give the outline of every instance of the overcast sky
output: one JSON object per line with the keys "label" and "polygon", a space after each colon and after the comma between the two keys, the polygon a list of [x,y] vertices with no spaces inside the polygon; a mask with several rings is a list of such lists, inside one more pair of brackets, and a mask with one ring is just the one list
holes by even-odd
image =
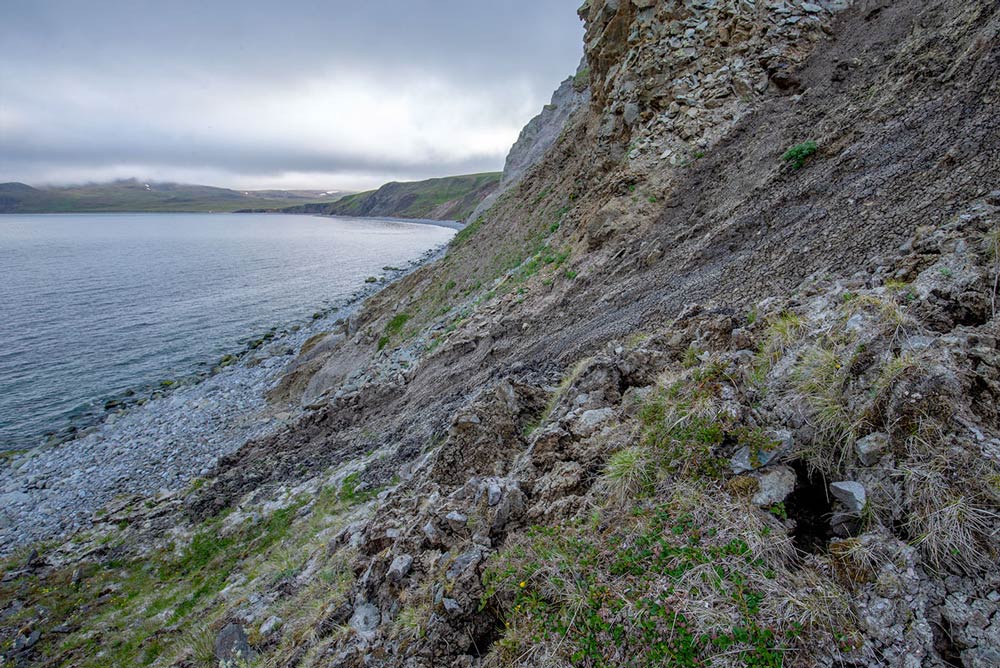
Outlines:
{"label": "overcast sky", "polygon": [[558,83],[575,70],[582,53],[582,26],[574,13],[581,0],[3,0],[0,21],[0,180],[39,184],[97,181],[128,177],[249,188],[361,189],[386,182],[501,169],[505,154],[523,125],[545,105]]}

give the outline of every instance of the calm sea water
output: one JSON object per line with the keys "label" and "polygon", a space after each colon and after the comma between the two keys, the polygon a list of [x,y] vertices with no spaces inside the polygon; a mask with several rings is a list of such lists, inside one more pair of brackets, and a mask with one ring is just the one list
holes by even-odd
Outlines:
{"label": "calm sea water", "polygon": [[454,232],[440,227],[382,221],[274,215],[148,214],[0,215],[0,450],[36,446],[46,433],[63,429],[77,416],[88,414],[108,399],[125,391],[195,374],[270,328],[308,321],[313,313],[349,295],[385,265],[402,265],[449,239]]}

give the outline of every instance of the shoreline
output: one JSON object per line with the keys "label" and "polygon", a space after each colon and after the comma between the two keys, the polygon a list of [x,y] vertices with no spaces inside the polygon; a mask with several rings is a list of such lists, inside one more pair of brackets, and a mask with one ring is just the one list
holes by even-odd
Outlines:
{"label": "shoreline", "polygon": [[0,556],[6,556],[19,547],[53,539],[62,539],[91,525],[95,512],[116,498],[176,494],[197,478],[207,475],[219,457],[239,449],[244,443],[270,434],[300,418],[308,410],[298,406],[270,406],[264,394],[282,378],[285,370],[308,338],[334,329],[338,321],[358,313],[367,299],[403,277],[445,255],[447,243],[427,251],[400,269],[386,270],[381,281],[363,285],[328,308],[322,316],[298,327],[290,326],[257,347],[251,346],[234,355],[235,361],[191,382],[180,383],[145,402],[109,409],[92,425],[66,440],[44,443],[0,460]]}
{"label": "shoreline", "polygon": [[467,224],[460,221],[428,219],[402,218],[383,216],[349,216],[308,212],[266,211],[255,211],[243,210],[245,211],[225,212],[220,213],[267,215],[284,215],[311,216],[321,218],[331,218],[345,220],[378,220],[401,223],[438,226],[459,231],[465,228]]}

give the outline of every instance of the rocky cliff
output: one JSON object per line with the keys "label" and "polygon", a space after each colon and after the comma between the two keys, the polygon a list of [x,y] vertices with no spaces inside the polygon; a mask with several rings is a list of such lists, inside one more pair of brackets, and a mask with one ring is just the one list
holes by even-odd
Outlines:
{"label": "rocky cliff", "polygon": [[4,579],[6,655],[26,665],[49,655],[76,666],[144,658],[149,665],[203,665],[236,657],[278,666],[995,666],[1000,660],[1000,487],[1000,329],[996,320],[1000,266],[1000,128],[994,118],[1000,92],[1000,7],[988,0],[825,2],[726,0],[591,0],[582,6],[590,99],[570,115],[547,152],[451,243],[447,256],[376,294],[361,313],[309,347],[271,397],[282,408],[305,406],[301,419],[281,433],[248,444],[188,490],[156,499],[122,502],[72,543],[12,563]]}

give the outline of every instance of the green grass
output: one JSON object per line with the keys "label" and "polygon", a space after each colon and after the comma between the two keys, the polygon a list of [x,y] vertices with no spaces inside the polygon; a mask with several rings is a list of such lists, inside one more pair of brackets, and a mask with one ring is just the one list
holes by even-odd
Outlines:
{"label": "green grass", "polygon": [[494,658],[499,665],[541,665],[674,667],[683,668],[715,664],[778,668],[785,665],[786,655],[810,629],[812,613],[800,614],[794,608],[815,604],[802,598],[783,610],[773,605],[772,596],[781,589],[779,565],[774,566],[740,534],[707,527],[703,519],[719,521],[725,527],[731,519],[711,510],[702,519],[668,501],[621,517],[602,532],[583,522],[551,527],[535,527],[492,561],[483,579],[488,588],[481,605],[503,605],[507,618],[506,636],[494,646]]}
{"label": "green grass", "polygon": [[206,186],[160,183],[150,183],[150,188],[135,179],[108,183],[61,187],[29,188],[19,184],[0,184],[0,200],[6,200],[0,212],[35,213],[106,212],[229,212],[247,209],[274,209],[315,202],[329,203],[332,198],[318,193],[303,193],[287,191],[270,191],[248,192]]}
{"label": "green grass", "polygon": [[[37,625],[43,636],[37,650],[53,665],[72,665],[81,668],[116,666],[175,665],[183,658],[197,665],[213,665],[209,649],[218,622],[226,617],[228,605],[217,596],[239,574],[252,583],[257,577],[274,587],[299,573],[308,560],[318,566],[310,585],[281,594],[273,605],[290,633],[282,633],[274,651],[285,656],[292,654],[296,645],[306,642],[322,619],[325,608],[343,598],[354,575],[349,567],[351,551],[331,555],[315,536],[325,529],[339,528],[355,506],[374,497],[378,489],[359,490],[360,478],[355,474],[346,477],[340,487],[323,489],[311,502],[305,496],[263,517],[234,522],[227,512],[197,526],[187,543],[175,547],[172,543],[133,559],[120,557],[118,548],[96,551],[93,561],[83,562],[83,575],[78,584],[70,584],[75,564],[42,574],[26,574],[0,584],[0,600],[23,600],[26,608],[4,623]],[[108,539],[90,538],[99,544],[124,545],[129,535],[121,525]],[[74,631],[68,633],[52,632],[51,627],[65,623]],[[41,621],[33,617],[36,608],[49,611]],[[0,564],[2,573],[12,569],[15,560]],[[172,631],[166,635],[161,630],[168,625]]]}
{"label": "green grass", "polygon": [[401,183],[396,182],[390,183],[377,190],[348,195],[331,204],[319,208],[310,206],[304,207],[307,211],[332,215],[359,216],[387,216],[418,219],[431,217],[443,206],[447,205],[446,218],[462,221],[469,217],[484,197],[496,187],[501,177],[501,173],[482,173],[478,174],[430,179],[425,181]]}
{"label": "green grass", "polygon": [[386,325],[383,334],[380,338],[378,344],[378,351],[384,349],[392,339],[400,333],[412,317],[407,313],[399,313],[392,318]]}

